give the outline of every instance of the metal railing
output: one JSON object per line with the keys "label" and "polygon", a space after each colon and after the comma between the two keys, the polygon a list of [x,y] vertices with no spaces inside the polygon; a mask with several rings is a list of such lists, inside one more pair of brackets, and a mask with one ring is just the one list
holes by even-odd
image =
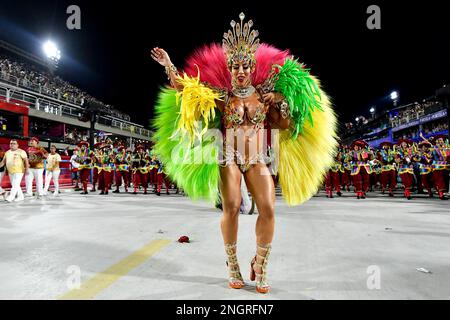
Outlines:
{"label": "metal railing", "polygon": [[412,111],[412,109],[416,106],[411,106],[410,112],[409,110],[402,111],[405,112],[409,112],[410,113],[400,118],[398,117],[391,117],[390,119],[390,123],[393,128],[397,127],[401,125],[406,124],[412,121],[417,120],[424,116],[435,112],[444,109],[444,105],[439,102],[437,102],[432,104],[423,106],[423,108],[417,111]]}
{"label": "metal railing", "polygon": [[[20,79],[8,74],[0,73],[0,96],[4,96],[7,101],[16,100],[22,101],[28,103],[30,108],[47,113],[59,116],[64,116],[73,118],[77,118],[83,114],[84,109],[81,105],[77,105],[76,101],[62,100],[57,97],[44,93],[35,86],[33,91],[33,85],[26,87],[21,86]],[[144,128],[143,126],[107,115],[108,116],[100,116],[97,123],[131,133],[138,134],[142,136],[150,138],[151,136],[151,131]]]}

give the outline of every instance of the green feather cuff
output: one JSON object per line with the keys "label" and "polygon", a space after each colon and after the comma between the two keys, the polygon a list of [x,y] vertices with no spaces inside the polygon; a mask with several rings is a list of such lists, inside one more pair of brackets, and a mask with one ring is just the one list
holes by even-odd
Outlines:
{"label": "green feather cuff", "polygon": [[303,132],[304,121],[309,120],[312,126],[313,125],[312,114],[315,108],[322,110],[320,103],[321,96],[319,87],[310,75],[309,70],[305,68],[303,64],[299,64],[296,59],[286,59],[283,66],[274,66],[279,68],[279,72],[276,76],[276,78],[274,90],[283,94],[290,107],[291,119],[294,124],[292,135],[294,139]]}

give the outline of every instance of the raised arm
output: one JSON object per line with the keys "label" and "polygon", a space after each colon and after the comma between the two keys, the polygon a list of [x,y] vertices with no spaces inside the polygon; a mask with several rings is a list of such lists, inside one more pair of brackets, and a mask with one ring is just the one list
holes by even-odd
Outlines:
{"label": "raised arm", "polygon": [[422,139],[422,140],[428,143],[432,146],[433,146],[434,149],[436,149],[436,146],[434,145],[427,139],[423,136],[422,132],[421,131],[419,135]]}
{"label": "raised arm", "polygon": [[181,91],[184,87],[177,81],[177,77],[179,76],[178,72],[176,68],[171,61],[169,56],[167,52],[165,50],[158,47],[156,47],[151,50],[151,55],[154,60],[160,64],[165,67],[165,71],[171,84],[177,91]]}

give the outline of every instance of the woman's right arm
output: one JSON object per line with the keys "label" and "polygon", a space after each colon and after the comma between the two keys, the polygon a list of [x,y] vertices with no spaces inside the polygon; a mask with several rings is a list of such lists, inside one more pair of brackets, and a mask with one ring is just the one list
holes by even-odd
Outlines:
{"label": "woman's right arm", "polygon": [[156,47],[151,50],[151,54],[152,58],[160,64],[165,67],[165,70],[169,80],[172,86],[178,91],[179,91],[183,90],[183,86],[177,81],[177,77],[179,77],[178,71],[171,61],[169,56],[167,52],[165,50],[158,47]]}
{"label": "woman's right arm", "polygon": [[[165,50],[158,47],[152,48],[151,54],[152,58],[160,64],[165,67],[165,71],[172,86],[178,91],[182,91],[184,87],[178,80],[179,74],[176,68],[171,61],[169,55]],[[226,104],[226,96],[225,100],[219,99],[215,99],[216,105],[220,112],[223,112],[224,108]]]}

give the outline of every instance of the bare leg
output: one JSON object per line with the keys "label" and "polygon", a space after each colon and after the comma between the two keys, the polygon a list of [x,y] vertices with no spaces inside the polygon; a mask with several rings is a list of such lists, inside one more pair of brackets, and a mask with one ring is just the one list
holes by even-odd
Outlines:
{"label": "bare leg", "polygon": [[259,213],[256,224],[256,236],[257,244],[262,245],[270,244],[273,240],[275,220],[274,215],[275,191],[273,180],[270,174],[269,170],[265,164],[255,164],[245,173],[244,177],[248,188],[252,195],[253,199],[254,199]]}
{"label": "bare leg", "polygon": [[239,210],[241,202],[241,191],[240,193],[241,173],[235,164],[234,164],[232,165],[221,168],[221,180],[220,187],[222,200],[223,212],[221,223],[221,229],[224,242],[225,250],[227,254],[227,263],[229,274],[229,287],[237,289],[243,288],[244,284],[237,259],[236,252],[236,247],[238,227]]}
{"label": "bare leg", "polygon": [[236,243],[237,239],[238,224],[239,212],[241,201],[240,182],[241,184],[241,173],[236,164],[220,168],[221,178],[221,182],[220,187],[222,199],[223,213],[221,221],[221,227],[223,238],[225,244]]}
{"label": "bare leg", "polygon": [[274,214],[275,192],[274,183],[266,164],[256,164],[247,171],[244,176],[248,187],[256,203],[259,213],[256,224],[256,240],[257,248],[256,255],[251,264],[255,274],[256,286],[257,291],[261,293],[267,293],[271,287],[267,284],[266,275],[266,270],[268,259],[271,249],[271,243],[273,239],[275,222]]}

